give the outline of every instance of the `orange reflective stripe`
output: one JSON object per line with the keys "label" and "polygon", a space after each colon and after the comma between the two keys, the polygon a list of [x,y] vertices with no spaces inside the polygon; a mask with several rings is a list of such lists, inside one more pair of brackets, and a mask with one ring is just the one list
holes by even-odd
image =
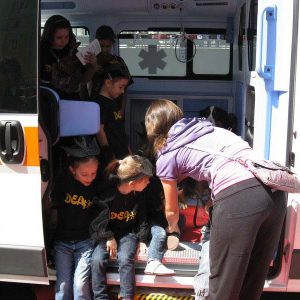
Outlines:
{"label": "orange reflective stripe", "polygon": [[25,140],[26,146],[26,156],[23,165],[26,166],[39,166],[40,164],[39,151],[38,132],[38,128],[36,127],[24,127]]}

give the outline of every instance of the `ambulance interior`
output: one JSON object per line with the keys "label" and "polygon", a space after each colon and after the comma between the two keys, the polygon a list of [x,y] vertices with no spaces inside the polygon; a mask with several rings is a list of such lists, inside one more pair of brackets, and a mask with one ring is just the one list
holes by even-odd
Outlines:
{"label": "ambulance interior", "polygon": [[[113,51],[124,59],[135,82],[128,87],[128,95],[125,113],[126,129],[133,152],[138,153],[143,141],[143,125],[145,112],[151,101],[162,98],[174,100],[182,109],[186,117],[208,117],[215,121],[226,119],[226,126],[248,141],[251,146],[255,137],[254,128],[255,88],[250,85],[251,72],[255,71],[256,53],[256,32],[258,0],[124,0],[41,1],[41,29],[51,15],[60,14],[69,19],[74,28],[74,32],[82,47],[94,39],[96,30],[100,25],[110,25],[118,36]],[[201,240],[201,227],[209,220],[204,207],[197,208],[197,199],[187,199],[188,209],[182,211],[186,218],[186,227],[182,235],[180,247],[175,251],[167,251],[164,257],[165,264],[176,271],[175,275],[190,278],[182,283],[181,287],[191,286],[193,277],[197,272],[199,260],[199,252],[198,245]],[[41,152],[45,159],[41,161],[42,176],[45,176],[42,185],[44,204],[49,195],[54,174],[51,172],[52,148],[59,138],[59,112],[61,99],[53,99],[51,92],[43,90],[39,101],[46,103],[40,116],[40,122],[45,124],[44,140],[48,140],[48,144],[41,145]],[[282,238],[270,270],[269,279],[274,278],[280,271],[283,248],[283,231]],[[151,282],[157,286],[179,286],[177,281],[169,278]],[[136,274],[142,276],[147,257],[137,257]],[[108,273],[117,274],[117,268],[113,261]],[[118,280],[112,274],[108,281],[114,285]],[[139,277],[137,285],[145,284]],[[204,193],[201,197],[209,197],[208,193]],[[52,117],[47,119],[50,110]],[[197,216],[195,225],[194,218],[195,212]]]}

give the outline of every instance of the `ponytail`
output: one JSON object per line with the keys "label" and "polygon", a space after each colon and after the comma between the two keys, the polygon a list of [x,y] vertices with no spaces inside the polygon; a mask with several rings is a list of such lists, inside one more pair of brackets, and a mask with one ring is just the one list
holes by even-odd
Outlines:
{"label": "ponytail", "polygon": [[116,159],[114,159],[107,165],[104,171],[104,175],[109,182],[117,185],[120,183],[120,179],[118,175],[117,174],[118,169],[120,165],[120,161]]}

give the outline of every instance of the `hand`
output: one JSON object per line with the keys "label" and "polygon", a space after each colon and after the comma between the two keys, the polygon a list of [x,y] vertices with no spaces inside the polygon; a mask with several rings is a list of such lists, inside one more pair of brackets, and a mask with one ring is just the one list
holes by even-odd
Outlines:
{"label": "hand", "polygon": [[187,205],[185,199],[185,195],[183,189],[179,189],[178,192],[178,202],[179,208],[183,210],[187,208]]}
{"label": "hand", "polygon": [[92,53],[88,52],[84,57],[84,59],[85,63],[91,65],[95,68],[97,67],[97,59],[94,53]]}
{"label": "hand", "polygon": [[115,239],[114,238],[112,239],[107,241],[106,244],[107,252],[108,252],[110,257],[113,258],[115,258],[117,254],[117,243]]}
{"label": "hand", "polygon": [[147,247],[145,243],[141,242],[140,242],[137,247],[137,249],[136,254],[139,255],[143,255],[147,253]]}
{"label": "hand", "polygon": [[180,233],[180,231],[177,223],[175,224],[168,224],[170,225],[166,228],[166,232],[169,233],[174,233],[172,232]]}
{"label": "hand", "polygon": [[186,208],[188,207],[186,203],[179,202],[179,208],[182,210],[188,209]]}

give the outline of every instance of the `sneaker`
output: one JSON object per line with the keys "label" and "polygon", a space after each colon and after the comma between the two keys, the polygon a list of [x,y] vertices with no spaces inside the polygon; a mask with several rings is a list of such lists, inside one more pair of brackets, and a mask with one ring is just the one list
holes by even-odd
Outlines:
{"label": "sneaker", "polygon": [[144,271],[145,274],[150,275],[156,275],[160,276],[165,275],[174,275],[175,273],[175,271],[164,266],[160,261],[154,260],[155,261],[150,261],[147,265]]}
{"label": "sneaker", "polygon": [[174,250],[178,247],[179,243],[179,234],[175,232],[168,234],[166,242],[167,246],[167,249],[170,250]]}

